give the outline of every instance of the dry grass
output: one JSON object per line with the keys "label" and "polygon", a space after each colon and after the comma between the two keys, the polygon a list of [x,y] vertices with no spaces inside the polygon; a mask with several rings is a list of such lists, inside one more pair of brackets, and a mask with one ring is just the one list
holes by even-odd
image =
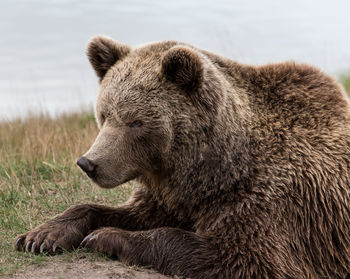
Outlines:
{"label": "dry grass", "polygon": [[0,275],[10,274],[23,265],[30,263],[39,264],[49,257],[13,251],[13,241],[16,235],[31,229],[74,204],[89,202],[115,205],[127,199],[131,191],[131,185],[127,184],[114,190],[103,190],[92,184],[88,178],[75,165],[76,159],[88,149],[98,132],[92,113],[83,113],[63,116],[55,120],[43,115],[39,117],[30,117],[25,121],[17,120],[5,123],[0,123],[0,256]]}

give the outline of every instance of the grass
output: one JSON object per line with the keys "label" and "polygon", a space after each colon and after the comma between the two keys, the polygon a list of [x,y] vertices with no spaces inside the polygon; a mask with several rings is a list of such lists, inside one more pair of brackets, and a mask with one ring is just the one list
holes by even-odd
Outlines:
{"label": "grass", "polygon": [[345,89],[349,94],[350,92],[350,69],[346,72],[344,72],[341,76],[340,74],[339,80],[343,85]]}
{"label": "grass", "polygon": [[[104,190],[91,183],[87,176],[83,174],[75,164],[77,158],[87,151],[98,132],[93,113],[81,113],[80,114],[64,115],[56,119],[52,119],[44,115],[37,117],[30,117],[24,121],[18,120],[0,123],[0,272],[0,276],[11,274],[25,265],[31,264],[40,265],[51,257],[14,251],[13,245],[15,237],[19,234],[27,231],[55,216],[74,204],[89,203],[98,203],[115,205],[126,200],[131,192],[132,184],[127,184],[112,190]],[[64,255],[67,261],[77,256],[77,252]]]}

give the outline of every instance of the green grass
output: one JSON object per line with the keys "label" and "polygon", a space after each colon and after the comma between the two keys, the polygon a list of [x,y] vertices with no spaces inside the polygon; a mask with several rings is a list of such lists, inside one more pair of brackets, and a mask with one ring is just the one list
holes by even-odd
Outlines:
{"label": "green grass", "polygon": [[[16,120],[0,124],[0,259],[0,276],[11,274],[25,265],[31,264],[40,265],[53,257],[14,251],[14,239],[17,235],[27,231],[44,222],[63,211],[72,205],[86,203],[96,203],[116,205],[124,201],[129,197],[132,187],[130,183],[111,190],[104,190],[91,183],[87,176],[83,174],[75,164],[77,158],[87,151],[98,132],[92,113],[81,113],[70,115],[64,115],[55,120],[43,115],[39,117],[30,117],[26,121]],[[80,251],[73,253],[65,253],[64,257],[67,261],[74,258]]]}
{"label": "green grass", "polygon": [[350,70],[348,70],[348,71],[344,73],[341,76],[340,74],[339,80],[343,85],[345,89],[349,94],[350,92]]}

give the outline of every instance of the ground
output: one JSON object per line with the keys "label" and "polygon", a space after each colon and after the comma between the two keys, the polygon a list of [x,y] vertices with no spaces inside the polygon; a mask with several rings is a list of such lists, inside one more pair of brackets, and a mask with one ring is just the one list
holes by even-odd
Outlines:
{"label": "ground", "polygon": [[51,259],[44,264],[39,265],[31,265],[17,272],[11,276],[5,276],[6,279],[35,279],[53,278],[57,279],[61,278],[78,279],[95,279],[99,278],[104,279],[129,279],[133,278],[144,279],[162,279],[171,278],[160,274],[153,270],[136,267],[128,267],[119,262],[105,259],[90,259],[83,254],[74,259],[74,261],[69,261],[63,256],[58,256],[53,259]]}

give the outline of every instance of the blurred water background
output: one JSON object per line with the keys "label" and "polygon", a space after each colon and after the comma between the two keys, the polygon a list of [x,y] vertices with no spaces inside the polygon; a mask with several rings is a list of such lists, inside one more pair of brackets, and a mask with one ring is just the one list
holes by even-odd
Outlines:
{"label": "blurred water background", "polygon": [[226,0],[178,0],[174,1],[156,0],[131,0],[127,1],[111,0],[0,0],[0,119],[9,119],[20,116],[25,117],[29,111],[33,113],[46,112],[53,116],[59,113],[92,107],[97,91],[97,80],[85,56],[86,43],[90,37],[99,34],[104,34],[134,46],[148,42],[173,39],[193,44],[197,46],[229,57],[240,62],[258,64],[290,60],[310,63],[335,76],[350,68],[350,0],[295,0],[291,1],[263,0]]}

